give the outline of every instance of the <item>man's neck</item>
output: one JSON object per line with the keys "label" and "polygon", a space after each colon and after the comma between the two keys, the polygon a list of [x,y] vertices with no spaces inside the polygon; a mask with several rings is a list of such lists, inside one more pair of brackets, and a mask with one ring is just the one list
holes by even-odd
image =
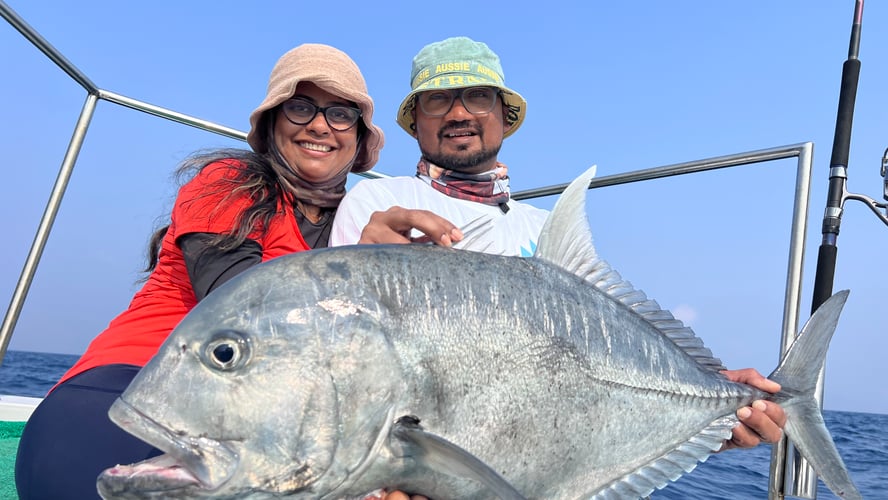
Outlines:
{"label": "man's neck", "polygon": [[453,168],[435,162],[422,155],[422,159],[432,165],[434,165],[440,168],[445,169],[464,174],[475,175],[480,174],[494,170],[497,166],[498,163],[496,157],[484,161],[471,166],[460,166],[460,168]]}

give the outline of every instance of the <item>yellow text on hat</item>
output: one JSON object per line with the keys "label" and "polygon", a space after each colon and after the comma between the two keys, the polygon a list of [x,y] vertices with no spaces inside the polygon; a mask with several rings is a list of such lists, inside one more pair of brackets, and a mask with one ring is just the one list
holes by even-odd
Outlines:
{"label": "yellow text on hat", "polygon": [[480,85],[493,83],[489,79],[482,76],[466,75],[451,75],[449,76],[435,77],[419,85],[416,89],[441,88],[439,87],[450,88],[460,86]]}
{"label": "yellow text on hat", "polygon": [[488,68],[478,63],[476,70],[477,72],[488,76],[494,79],[495,82],[501,83],[501,79],[498,73],[494,70]]}
{"label": "yellow text on hat", "polygon": [[437,74],[445,72],[464,71],[470,71],[471,66],[469,62],[449,62],[449,63],[436,64],[435,73]]}

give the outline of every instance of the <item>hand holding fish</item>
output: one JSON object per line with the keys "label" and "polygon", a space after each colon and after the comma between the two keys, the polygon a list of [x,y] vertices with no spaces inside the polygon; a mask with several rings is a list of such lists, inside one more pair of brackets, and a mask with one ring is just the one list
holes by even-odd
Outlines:
{"label": "hand holding fish", "polygon": [[[742,423],[733,429],[732,438],[724,443],[721,451],[734,448],[754,448],[763,442],[774,443],[780,440],[782,436],[782,430],[786,422],[786,415],[783,409],[777,403],[760,400],[753,402],[751,406],[742,408],[737,411],[737,415]],[[721,372],[730,380],[746,384],[770,393],[777,393],[780,389],[780,385],[770,380],[752,368],[737,370],[725,370]]]}
{"label": "hand holding fish", "polygon": [[[360,244],[377,243],[403,243],[426,242],[448,247],[462,239],[463,235],[459,228],[446,219],[427,210],[407,209],[398,206],[394,206],[385,211],[374,212],[361,233]],[[409,236],[413,228],[427,235],[419,239]]]}

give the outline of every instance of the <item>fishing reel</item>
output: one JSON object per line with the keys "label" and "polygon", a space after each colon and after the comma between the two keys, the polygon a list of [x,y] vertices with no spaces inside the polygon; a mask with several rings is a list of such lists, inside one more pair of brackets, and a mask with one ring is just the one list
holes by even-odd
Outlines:
{"label": "fishing reel", "polygon": [[[881,203],[870,197],[862,194],[850,193],[846,191],[843,197],[843,205],[845,200],[855,200],[860,201],[867,205],[876,216],[888,227],[888,203]],[[880,174],[883,178],[883,198],[888,202],[888,149],[886,149],[881,162]]]}

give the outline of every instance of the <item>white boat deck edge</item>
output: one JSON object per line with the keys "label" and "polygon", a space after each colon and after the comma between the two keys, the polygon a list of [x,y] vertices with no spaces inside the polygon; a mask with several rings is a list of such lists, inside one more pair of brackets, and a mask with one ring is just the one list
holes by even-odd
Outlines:
{"label": "white boat deck edge", "polygon": [[8,395],[0,394],[0,421],[27,421],[30,416],[36,407],[42,400],[42,398]]}

